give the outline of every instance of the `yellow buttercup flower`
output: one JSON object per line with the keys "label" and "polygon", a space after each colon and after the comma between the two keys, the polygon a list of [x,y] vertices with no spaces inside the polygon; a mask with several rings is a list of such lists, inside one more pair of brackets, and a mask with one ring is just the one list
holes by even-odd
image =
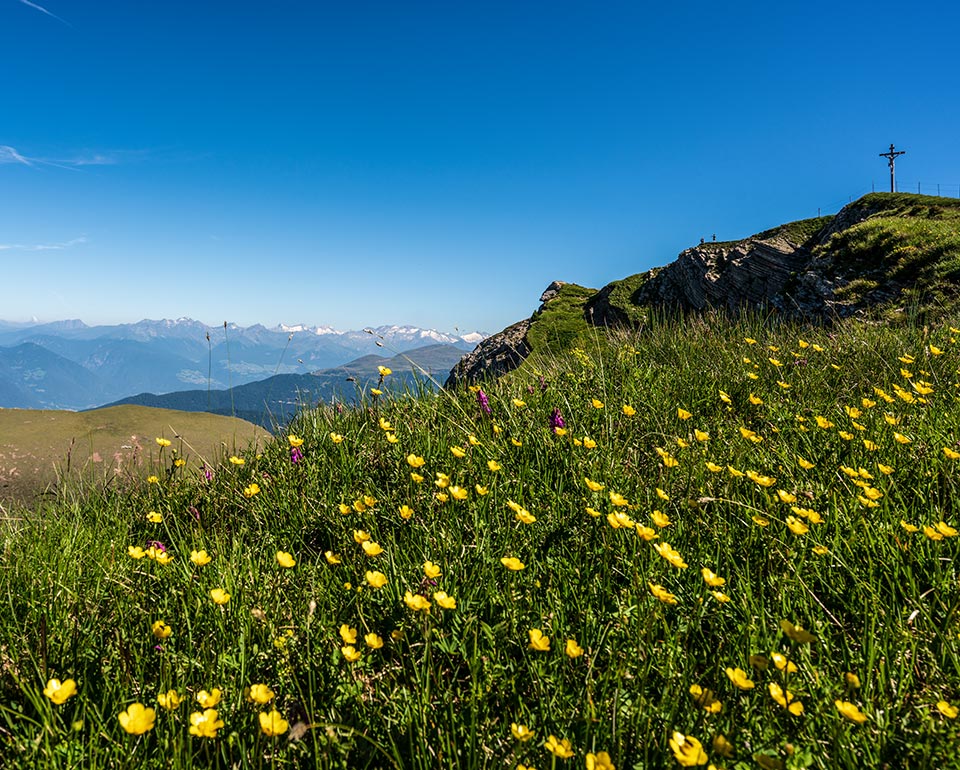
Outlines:
{"label": "yellow buttercup flower", "polygon": [[154,440],[159,447],[163,448],[171,446],[171,441],[165,438],[158,437]]}
{"label": "yellow buttercup flower", "polygon": [[614,506],[623,507],[628,506],[628,499],[619,494],[613,491],[609,491],[609,497],[610,501]]}
{"label": "yellow buttercup flower", "polygon": [[678,407],[677,410],[677,417],[681,420],[688,420],[693,416],[692,413],[685,409]]}
{"label": "yellow buttercup flower", "polygon": [[219,704],[222,696],[222,691],[218,688],[214,688],[210,691],[202,690],[195,695],[196,699],[199,705],[204,709],[213,708]]}
{"label": "yellow buttercup flower", "polygon": [[953,537],[957,536],[958,532],[956,529],[942,521],[939,521],[935,526],[938,532],[945,537]]}
{"label": "yellow buttercup flower", "polygon": [[506,568],[512,571],[520,571],[525,568],[525,564],[515,557],[502,557],[501,562]]}
{"label": "yellow buttercup flower", "polygon": [[709,440],[710,436],[709,432],[698,430],[700,429],[694,429],[694,435],[695,439],[699,442],[705,442]]}
{"label": "yellow buttercup flower", "polygon": [[466,456],[466,451],[462,447],[454,446],[449,449],[453,455],[458,458],[462,458]]}
{"label": "yellow buttercup flower", "polygon": [[378,571],[366,571],[365,578],[367,582],[372,588],[377,589],[381,588],[387,584],[388,580],[387,576],[383,573]]}
{"label": "yellow buttercup flower", "polygon": [[952,705],[947,700],[940,700],[936,705],[939,712],[949,719],[956,719],[960,711],[957,707]]}
{"label": "yellow buttercup flower", "polygon": [[800,643],[813,643],[817,638],[811,634],[800,626],[796,625],[785,619],[779,622],[780,627],[786,635],[794,641]]}
{"label": "yellow buttercup flower", "polygon": [[355,649],[355,647],[351,645],[345,645],[341,647],[341,653],[346,661],[352,663],[358,661],[361,657],[361,653]]}
{"label": "yellow buttercup flower", "polygon": [[279,565],[284,568],[291,568],[295,566],[296,562],[292,554],[282,551],[276,551],[276,560]]}
{"label": "yellow buttercup flower", "polygon": [[131,704],[125,711],[120,712],[118,718],[122,728],[129,734],[136,735],[141,735],[153,729],[157,712],[152,708],[146,707],[139,702]]}
{"label": "yellow buttercup flower", "polygon": [[183,699],[176,690],[171,689],[165,693],[159,693],[157,697],[158,704],[163,708],[169,711],[176,710],[183,701]]}
{"label": "yellow buttercup flower", "polygon": [[672,522],[667,515],[658,510],[654,510],[651,515],[652,518],[655,525],[660,528],[664,528],[670,526]]}
{"label": "yellow buttercup flower", "polygon": [[252,483],[243,489],[243,494],[245,498],[249,499],[260,493],[261,489],[257,483]]}
{"label": "yellow buttercup flower", "polygon": [[268,737],[273,737],[285,734],[289,727],[289,724],[275,708],[269,712],[261,712],[258,717],[262,732]]}
{"label": "yellow buttercup flower", "polygon": [[172,628],[161,619],[156,621],[152,625],[152,633],[156,638],[161,640],[170,637],[172,633]]}
{"label": "yellow buttercup flower", "polygon": [[356,644],[358,630],[346,624],[342,624],[337,631],[345,644],[350,645]]}
{"label": "yellow buttercup flower", "polygon": [[245,464],[245,459],[235,456],[229,456],[229,462],[233,465],[237,466],[241,466]]}
{"label": "yellow buttercup flower", "polygon": [[379,376],[384,377],[388,376],[392,374],[392,370],[388,367],[382,366],[378,366]]}
{"label": "yellow buttercup flower", "polygon": [[669,501],[670,499],[669,495],[662,489],[656,486],[655,491],[658,498],[665,501]]}
{"label": "yellow buttercup flower", "polygon": [[418,468],[422,467],[425,463],[424,458],[411,453],[406,456],[406,461],[410,467],[414,468]]}
{"label": "yellow buttercup flower", "polygon": [[845,718],[858,724],[866,722],[868,718],[855,704],[837,699],[835,702],[835,706],[839,713]]}
{"label": "yellow buttercup flower", "polygon": [[697,705],[702,707],[709,713],[714,714],[722,712],[722,704],[715,696],[714,692],[710,689],[701,687],[699,684],[692,684],[689,688],[689,692]]}
{"label": "yellow buttercup flower", "polygon": [[600,409],[604,408],[604,403],[601,401],[595,398],[593,398],[591,402],[593,407],[596,409]]}
{"label": "yellow buttercup flower", "polygon": [[146,552],[142,547],[136,546],[128,546],[127,552],[130,557],[138,560],[143,558],[146,556]]}
{"label": "yellow buttercup flower", "polygon": [[339,556],[333,552],[328,550],[324,552],[325,560],[331,565],[336,565],[341,563],[341,560]]}
{"label": "yellow buttercup flower", "polygon": [[549,637],[545,636],[540,629],[532,629],[528,631],[530,643],[529,644],[530,649],[537,651],[545,652],[550,650],[550,641]]}
{"label": "yellow buttercup flower", "polygon": [[209,563],[212,559],[205,550],[191,550],[190,561],[197,566],[204,566]]}
{"label": "yellow buttercup flower", "polygon": [[387,441],[392,444],[399,443],[399,439],[394,432],[387,432],[386,437]]}
{"label": "yellow buttercup flower", "polygon": [[454,485],[449,488],[449,493],[455,500],[462,501],[467,499],[468,493],[466,489]]}
{"label": "yellow buttercup flower", "polygon": [[608,753],[603,750],[595,754],[589,752],[585,758],[585,762],[586,770],[616,770]]}
{"label": "yellow buttercup flower", "polygon": [[653,545],[657,552],[673,566],[679,569],[687,568],[687,564],[676,550],[666,542],[663,542]]}
{"label": "yellow buttercup flower", "polygon": [[499,472],[502,468],[501,464],[495,460],[488,460],[487,463],[488,469],[492,472]]}
{"label": "yellow buttercup flower", "polygon": [[70,678],[62,681],[53,677],[47,683],[42,693],[54,704],[61,705],[68,699],[77,693],[76,683],[74,679]]}
{"label": "yellow buttercup flower", "polygon": [[158,476],[154,475],[149,475],[146,480],[148,484],[159,484],[160,480]]}
{"label": "yellow buttercup flower", "polygon": [[677,605],[677,597],[658,584],[648,583],[649,588],[654,597],[663,603],[673,605]]}
{"label": "yellow buttercup flower", "polygon": [[789,673],[796,673],[798,669],[796,665],[791,661],[788,660],[782,653],[774,652],[771,657],[777,669]]}
{"label": "yellow buttercup flower", "polygon": [[404,601],[409,608],[415,611],[420,611],[429,612],[430,607],[430,603],[426,598],[419,594],[414,595],[409,590],[405,592]]}
{"label": "yellow buttercup flower", "polygon": [[364,641],[368,648],[375,650],[382,648],[384,644],[384,639],[372,631],[364,636]]}
{"label": "yellow buttercup flower", "polygon": [[722,472],[725,468],[710,461],[706,461],[705,465],[710,472],[715,473]]}
{"label": "yellow buttercup flower", "polygon": [[772,698],[780,705],[794,715],[798,716],[802,714],[804,710],[803,704],[788,690],[784,690],[779,684],[772,682],[768,684],[768,690]]}
{"label": "yellow buttercup flower", "polygon": [[582,656],[584,653],[584,649],[579,645],[575,639],[566,639],[565,654],[572,659]]}
{"label": "yellow buttercup flower", "polygon": [[724,735],[719,734],[714,737],[712,744],[713,751],[717,754],[726,758],[731,758],[733,755],[733,745]]}
{"label": "yellow buttercup flower", "polygon": [[669,741],[670,747],[674,754],[675,760],[683,767],[694,767],[708,763],[708,758],[701,744],[697,739],[675,731]]}
{"label": "yellow buttercup flower", "polygon": [[426,577],[430,579],[435,579],[441,576],[441,569],[439,566],[428,560],[423,565],[423,570]]}
{"label": "yellow buttercup flower", "polygon": [[223,589],[218,587],[210,591],[210,595],[215,604],[221,605],[225,605],[229,602],[231,595]]}
{"label": "yellow buttercup flower", "polygon": [[726,582],[725,578],[716,575],[713,571],[706,567],[701,568],[702,576],[707,585],[711,587],[716,588],[723,586]]}
{"label": "yellow buttercup flower", "polygon": [[272,700],[276,696],[267,684],[258,683],[250,686],[247,696],[248,700],[257,704],[264,705]]}
{"label": "yellow buttercup flower", "polygon": [[649,542],[657,538],[658,536],[657,532],[652,528],[639,524],[635,524],[635,530],[638,536]]}
{"label": "yellow buttercup flower", "polygon": [[334,444],[342,443],[344,439],[343,435],[333,432],[329,432],[329,437]]}
{"label": "yellow buttercup flower", "polygon": [[189,733],[197,737],[216,738],[218,730],[224,727],[224,722],[220,719],[217,711],[211,707],[202,712],[193,712],[190,717],[190,722]]}
{"label": "yellow buttercup flower", "polygon": [[548,751],[557,757],[563,759],[569,758],[574,756],[571,742],[567,739],[557,739],[552,733],[545,742],[544,746]]}
{"label": "yellow buttercup flower", "polygon": [[628,529],[635,527],[635,522],[626,513],[619,511],[615,511],[607,514],[607,520],[611,527],[615,529],[623,528]]}
{"label": "yellow buttercup flower", "polygon": [[622,406],[622,411],[625,416],[635,416],[636,412],[635,408],[626,404]]}
{"label": "yellow buttercup flower", "polygon": [[601,512],[589,506],[585,506],[585,512],[590,516],[595,518],[600,516]]}
{"label": "yellow buttercup flower", "polygon": [[146,518],[148,522],[154,523],[158,523],[162,522],[163,518],[162,514],[155,511],[151,511],[146,514]]}
{"label": "yellow buttercup flower", "polygon": [[406,520],[410,519],[415,511],[409,506],[405,504],[399,507],[398,511],[401,517]]}
{"label": "yellow buttercup flower", "polygon": [[361,544],[365,542],[370,540],[371,537],[369,533],[368,533],[363,530],[353,530],[353,538],[357,544]]}
{"label": "yellow buttercup flower", "polygon": [[777,495],[781,502],[789,504],[795,503],[797,499],[796,495],[781,489],[777,489]]}
{"label": "yellow buttercup flower", "polygon": [[450,596],[445,591],[438,591],[433,594],[434,601],[442,608],[450,610],[455,609],[457,604],[455,598]]}
{"label": "yellow buttercup flower", "polygon": [[728,667],[724,670],[731,682],[738,688],[742,690],[749,690],[755,688],[755,683],[747,677],[746,673],[741,668],[732,668]]}
{"label": "yellow buttercup flower", "polygon": [[797,518],[791,515],[786,517],[786,524],[793,534],[800,536],[805,534],[809,531],[809,527]]}

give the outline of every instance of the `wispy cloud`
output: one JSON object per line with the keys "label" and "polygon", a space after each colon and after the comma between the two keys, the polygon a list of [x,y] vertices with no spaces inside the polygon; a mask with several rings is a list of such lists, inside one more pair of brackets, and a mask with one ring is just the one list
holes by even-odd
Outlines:
{"label": "wispy cloud", "polygon": [[120,161],[121,153],[108,153],[96,152],[84,153],[62,158],[36,157],[25,155],[12,146],[0,145],[0,164],[17,164],[29,166],[46,165],[69,169],[75,169],[88,166],[117,165]]}
{"label": "wispy cloud", "polygon": [[19,0],[19,2],[40,12],[68,26],[71,26],[68,22],[41,6],[29,0]]}
{"label": "wispy cloud", "polygon": [[86,236],[81,236],[62,243],[36,244],[6,244],[0,243],[0,251],[14,251],[35,252],[57,250],[65,250],[87,242]]}

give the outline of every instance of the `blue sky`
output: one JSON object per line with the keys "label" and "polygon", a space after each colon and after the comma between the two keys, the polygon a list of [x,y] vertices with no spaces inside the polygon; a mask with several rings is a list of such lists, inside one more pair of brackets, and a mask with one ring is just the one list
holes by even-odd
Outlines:
{"label": "blue sky", "polygon": [[0,0],[0,319],[77,318],[93,323],[187,316],[210,323],[301,322],[351,328],[390,323],[493,332],[532,313],[545,286],[556,278],[595,287],[670,260],[701,237],[738,238],[789,220],[835,211],[852,197],[889,186],[883,152],[892,141],[907,152],[897,166],[900,188],[960,195],[959,9],[954,2],[675,3],[652,9],[639,2],[416,1],[294,2]]}

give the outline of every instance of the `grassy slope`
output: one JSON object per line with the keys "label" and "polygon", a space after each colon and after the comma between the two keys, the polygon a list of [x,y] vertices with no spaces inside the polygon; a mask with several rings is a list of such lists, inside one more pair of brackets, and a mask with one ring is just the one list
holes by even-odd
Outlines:
{"label": "grassy slope", "polygon": [[265,434],[263,430],[242,420],[214,415],[135,406],[121,406],[82,412],[0,409],[0,500],[30,500],[38,493],[56,484],[59,475],[70,471],[75,478],[80,473],[84,481],[104,483],[113,478],[118,466],[124,475],[148,467],[160,450],[153,438],[163,436],[174,441],[173,445],[187,460],[215,462],[225,451],[243,450]]}
{"label": "grassy slope", "polygon": [[[956,450],[960,348],[949,329],[842,325],[830,332],[716,319],[660,324],[640,336],[589,336],[579,354],[559,359],[533,354],[543,380],[522,374],[484,386],[494,414],[485,416],[472,393],[388,400],[359,411],[305,413],[297,425],[306,458],[295,465],[281,442],[199,486],[178,475],[133,493],[81,500],[49,517],[27,517],[2,529],[4,612],[0,621],[0,753],[36,767],[517,767],[583,767],[587,752],[608,751],[617,767],[676,768],[668,741],[675,730],[700,740],[716,767],[783,768],[956,767],[958,724],[938,711],[937,701],[960,702],[957,537],[931,539],[921,528],[960,523]],[[277,708],[306,731],[299,741],[265,739],[244,690],[257,681],[271,685]],[[123,733],[115,716],[134,701],[156,706],[156,694],[170,688],[189,700],[140,739]],[[219,715],[226,723],[217,740],[191,737],[186,730],[198,690],[222,687]],[[80,693],[61,707],[49,704],[39,691],[51,676],[77,678]],[[175,556],[170,566],[126,557],[127,547],[159,538]],[[794,717],[770,698],[769,685],[786,686],[804,706]],[[557,761],[542,746],[550,734],[571,740],[574,759]],[[468,493],[464,502],[437,499],[439,472]],[[692,684],[710,689],[723,707],[710,714],[688,694]],[[340,626],[357,629],[358,662],[346,662]],[[723,604],[704,585],[702,566],[726,578]],[[609,516],[619,511],[657,535],[652,544]],[[780,628],[786,619],[814,633],[814,643],[793,642]],[[860,727],[839,715],[834,700],[850,701],[867,716]],[[674,568],[653,547],[668,541],[689,566]],[[724,671],[742,667],[756,687],[740,691]],[[406,607],[406,591],[432,601],[430,615]],[[552,410],[561,410],[569,432],[561,437],[547,429]],[[511,722],[527,725],[537,737],[526,744],[511,736]],[[532,628],[551,637],[549,652],[529,648]],[[233,594],[225,608],[213,605],[208,592],[219,585]],[[385,551],[368,557],[357,543],[367,532]],[[158,618],[172,626],[172,636],[160,642],[149,631]],[[278,548],[295,554],[297,567],[284,571],[274,557]],[[201,547],[214,556],[205,567],[192,566],[187,555]],[[411,479],[410,452],[423,457],[423,484]],[[729,760],[710,747],[721,733],[733,744]],[[531,525],[516,521],[511,500],[537,517]],[[796,662],[796,672],[777,670],[772,652]],[[383,571],[389,583],[377,590],[368,583],[370,570]],[[456,610],[440,609],[434,591],[456,597]],[[649,585],[662,585],[678,603],[658,602]],[[421,565],[428,559],[440,565],[441,576],[425,579]],[[586,649],[581,658],[564,655],[567,638]],[[516,556],[527,566],[512,573],[499,560]],[[791,511],[791,506],[818,511],[822,524]],[[368,632],[384,638],[381,650],[364,646]],[[769,488],[729,470],[772,478]],[[672,520],[661,530],[651,516],[656,508]],[[148,509],[165,515],[160,525],[144,520]],[[248,498],[241,493],[255,480],[262,491]],[[858,675],[859,690],[845,683],[846,671]],[[630,507],[615,505],[612,490],[626,497]],[[591,492],[585,476],[606,486]]]}

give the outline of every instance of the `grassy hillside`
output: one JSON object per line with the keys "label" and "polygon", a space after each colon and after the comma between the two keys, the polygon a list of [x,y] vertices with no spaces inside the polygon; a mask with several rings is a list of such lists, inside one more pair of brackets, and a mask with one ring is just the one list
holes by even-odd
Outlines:
{"label": "grassy hillside", "polygon": [[690,318],[631,333],[591,334],[568,356],[533,355],[529,368],[477,391],[373,399],[357,410],[306,411],[292,427],[294,435],[216,467],[211,479],[174,473],[128,491],[113,490],[33,515],[19,510],[0,527],[4,612],[0,617],[0,755],[35,768],[468,768],[564,767],[671,768],[943,768],[960,766],[960,584],[958,580],[960,385],[960,318],[929,327],[840,324],[829,331],[744,319]]}
{"label": "grassy hillside", "polygon": [[265,436],[265,431],[245,421],[227,417],[134,406],[123,406],[78,413],[61,411],[0,409],[0,503],[13,500],[30,501],[45,492],[52,492],[61,484],[89,484],[94,488],[122,482],[132,475],[140,479],[156,466],[161,451],[153,439],[164,436],[173,442],[166,455],[174,450],[188,462],[187,470],[194,471],[199,462],[215,463],[226,452],[240,451]]}

